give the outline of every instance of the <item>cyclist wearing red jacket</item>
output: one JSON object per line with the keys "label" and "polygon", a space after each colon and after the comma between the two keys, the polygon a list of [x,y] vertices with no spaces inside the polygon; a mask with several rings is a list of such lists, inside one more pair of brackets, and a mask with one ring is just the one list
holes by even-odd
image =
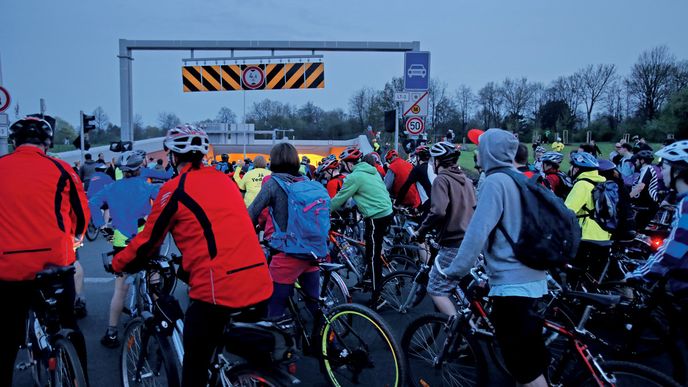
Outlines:
{"label": "cyclist wearing red jacket", "polygon": [[[48,118],[27,117],[14,123],[10,128],[10,139],[16,147],[14,152],[0,158],[0,254],[0,294],[4,294],[3,315],[0,319],[0,330],[5,333],[5,338],[0,341],[0,385],[10,386],[17,349],[25,337],[25,322],[33,294],[35,274],[50,266],[68,266],[75,262],[74,239],[81,239],[86,229],[90,215],[82,183],[70,165],[63,161],[48,156],[44,153],[52,144],[53,130]],[[66,302],[57,305],[62,326],[76,330],[70,339],[77,349],[86,371],[85,343],[76,323],[73,310],[75,293],[73,277],[67,276],[63,285]]]}
{"label": "cyclist wearing red jacket", "polygon": [[[400,158],[398,153],[394,150],[389,150],[385,156],[385,159],[388,164],[388,169],[384,179],[386,187],[393,197],[396,197],[399,193],[401,188],[408,179],[412,169],[413,169],[413,165],[406,161]],[[415,208],[417,208],[420,204],[420,198],[416,187],[414,185],[409,188],[407,193],[401,203],[401,204]]]}
{"label": "cyclist wearing red jacket", "polygon": [[185,354],[182,373],[182,386],[198,386],[207,384],[208,369],[213,349],[221,340],[224,328],[231,314],[241,311],[244,319],[257,319],[264,316],[267,299],[271,296],[273,287],[267,264],[239,190],[224,174],[211,167],[203,167],[202,161],[209,148],[208,135],[202,130],[185,125],[169,130],[165,140],[165,148],[171,152],[174,166],[180,174],[162,186],[144,228],[123,251],[116,255],[112,264],[115,271],[136,272],[136,267],[156,252],[166,233],[171,232],[183,257],[182,268],[190,274],[190,303],[185,316],[184,343]]}

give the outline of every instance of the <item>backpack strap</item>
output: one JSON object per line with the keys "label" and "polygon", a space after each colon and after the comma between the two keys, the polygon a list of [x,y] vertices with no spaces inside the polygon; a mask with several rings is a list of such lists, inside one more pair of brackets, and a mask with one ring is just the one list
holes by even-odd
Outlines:
{"label": "backpack strap", "polygon": [[[583,208],[587,213],[588,214],[580,215],[576,215],[577,218],[585,218],[589,217],[592,218],[594,213],[594,210],[588,209],[584,204]],[[593,190],[597,185],[597,183],[592,180],[588,178],[581,178],[575,180],[574,185],[579,181],[587,182],[588,183],[592,185],[593,185]]]}
{"label": "backpack strap", "polygon": [[[496,235],[496,231],[498,230],[502,233],[514,252],[515,252],[516,248],[515,242],[510,236],[506,230],[502,223],[503,221],[504,211],[503,211],[495,227],[490,234],[489,239],[491,246],[494,242],[494,239]],[[527,177],[520,172],[513,172],[510,168],[506,167],[490,171],[489,175],[496,173],[502,173],[508,175],[515,183],[519,190],[519,195],[520,197],[521,184],[515,176],[516,175],[526,178]]]}

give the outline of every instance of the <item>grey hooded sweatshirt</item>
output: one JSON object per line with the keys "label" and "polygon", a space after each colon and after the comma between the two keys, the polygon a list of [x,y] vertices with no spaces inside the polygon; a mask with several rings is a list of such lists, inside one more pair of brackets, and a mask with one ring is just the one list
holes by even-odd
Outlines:
{"label": "grey hooded sweatshirt", "polygon": [[[487,175],[479,194],[476,208],[456,257],[445,271],[448,276],[456,278],[466,275],[474,265],[477,257],[482,251],[485,256],[490,283],[493,287],[501,285],[514,285],[546,280],[546,272],[532,269],[524,265],[515,257],[512,247],[501,232],[495,229],[500,221],[506,231],[513,240],[517,240],[521,229],[522,213],[520,194],[515,182],[505,173],[492,173],[495,169],[510,168],[514,170],[513,161],[519,143],[512,133],[499,129],[490,129],[480,136],[479,147],[480,164],[485,170]],[[495,230],[494,236],[490,235]]]}

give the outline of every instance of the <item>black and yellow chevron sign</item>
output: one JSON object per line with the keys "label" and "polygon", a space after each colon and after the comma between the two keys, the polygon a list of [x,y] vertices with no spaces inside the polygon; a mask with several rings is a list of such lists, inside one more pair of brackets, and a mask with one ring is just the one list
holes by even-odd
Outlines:
{"label": "black and yellow chevron sign", "polygon": [[309,89],[324,88],[324,63],[283,63],[278,64],[263,64],[183,66],[182,70],[183,92],[189,92],[246,90]]}

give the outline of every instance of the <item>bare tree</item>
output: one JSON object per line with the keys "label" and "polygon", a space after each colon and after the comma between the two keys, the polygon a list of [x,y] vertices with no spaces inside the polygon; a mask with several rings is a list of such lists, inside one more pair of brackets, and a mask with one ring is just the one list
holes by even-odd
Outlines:
{"label": "bare tree", "polygon": [[106,129],[109,123],[109,118],[102,107],[98,106],[93,112],[92,114],[95,118],[94,122],[97,129],[101,130]]}
{"label": "bare tree", "polygon": [[688,60],[684,60],[676,64],[674,85],[673,90],[680,90],[688,86]]}
{"label": "bare tree", "polygon": [[465,131],[467,126],[468,120],[474,108],[475,101],[475,97],[470,87],[464,85],[460,85],[456,93],[456,107],[461,120],[462,126],[462,131]]}
{"label": "bare tree", "polygon": [[235,123],[237,118],[236,115],[230,108],[226,107],[222,107],[219,111],[217,115],[216,120],[221,123],[230,124]]}
{"label": "bare tree", "polygon": [[450,118],[455,110],[451,97],[448,95],[446,82],[443,82],[435,79],[431,79],[429,87],[428,101],[429,113],[429,120],[435,134]]}
{"label": "bare tree", "polygon": [[597,64],[599,65],[589,65],[578,71],[574,74],[579,88],[579,95],[586,107],[587,121],[587,125],[590,126],[592,113],[596,104],[603,95],[609,83],[614,77],[616,70],[615,65]]}
{"label": "bare tree", "polygon": [[362,88],[354,93],[354,94],[349,101],[349,113],[356,121],[360,130],[365,130],[367,126],[371,123],[371,112],[375,98],[375,92],[369,88]]}
{"label": "bare tree", "polygon": [[610,120],[610,126],[615,130],[617,126],[623,119],[623,114],[625,102],[625,97],[626,93],[622,83],[616,80],[615,80],[609,84],[607,91],[605,94],[603,103],[606,109],[606,113]]}
{"label": "bare tree", "polygon": [[161,128],[165,130],[176,127],[181,124],[181,121],[177,115],[173,113],[167,112],[161,112],[158,116],[158,122]]}
{"label": "bare tree", "polygon": [[561,76],[553,81],[546,92],[547,100],[552,101],[564,101],[572,111],[576,112],[580,103],[580,89],[579,78],[575,76]]}
{"label": "bare tree", "polygon": [[500,89],[502,97],[507,114],[518,117],[522,117],[526,111],[530,109],[536,101],[538,86],[534,83],[528,82],[527,78],[524,77],[519,79],[513,79],[507,78],[504,80]]}
{"label": "bare tree", "polygon": [[494,82],[490,82],[478,91],[478,96],[477,101],[481,108],[480,112],[485,128],[498,127],[501,120],[501,108],[503,103],[499,87]]}
{"label": "bare tree", "polygon": [[[134,129],[135,130],[142,130],[144,127],[143,119],[141,115],[141,114],[135,114],[134,116],[132,125]],[[170,128],[166,128],[164,129],[168,129]]]}
{"label": "bare tree", "polygon": [[633,66],[630,74],[626,80],[626,85],[629,92],[637,104],[638,109],[645,119],[649,120],[656,117],[661,107],[673,90],[676,72],[676,62],[675,57],[671,54],[666,46],[659,46],[649,51],[645,51],[639,56],[638,60]]}

